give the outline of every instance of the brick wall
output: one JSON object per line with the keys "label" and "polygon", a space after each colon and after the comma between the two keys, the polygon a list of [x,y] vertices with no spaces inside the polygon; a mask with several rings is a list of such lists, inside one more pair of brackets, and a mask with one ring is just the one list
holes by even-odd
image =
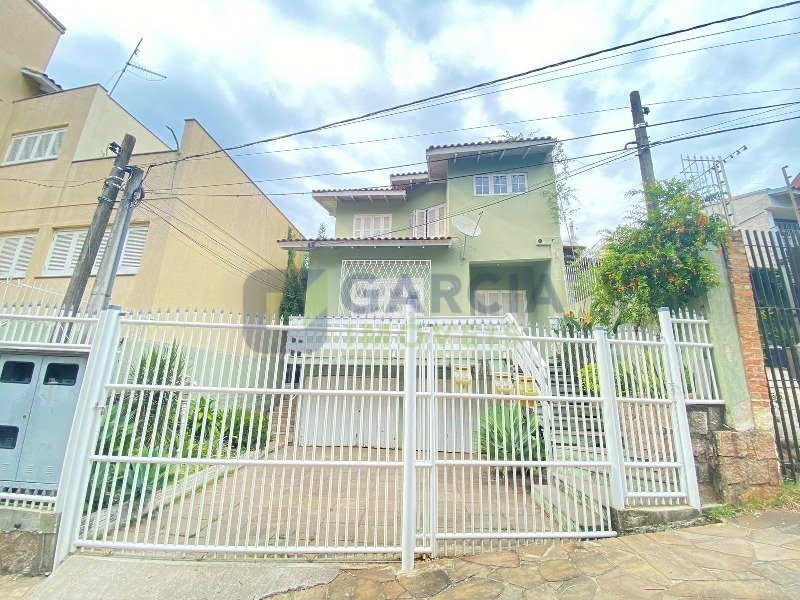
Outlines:
{"label": "brick wall", "polygon": [[720,429],[713,432],[713,447],[706,449],[708,455],[705,461],[709,467],[709,478],[714,481],[722,500],[726,502],[742,502],[754,497],[769,498],[777,494],[781,480],[770,407],[770,398],[764,367],[764,359],[758,326],[755,300],[750,280],[749,265],[741,233],[734,231],[724,251],[727,272],[728,286],[742,353],[752,421],[749,427]]}

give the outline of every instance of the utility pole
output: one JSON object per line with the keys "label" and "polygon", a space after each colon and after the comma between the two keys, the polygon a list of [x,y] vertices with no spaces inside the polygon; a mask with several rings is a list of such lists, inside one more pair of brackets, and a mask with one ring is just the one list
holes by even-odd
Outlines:
{"label": "utility pole", "polygon": [[646,129],[645,114],[649,114],[649,109],[642,107],[639,90],[635,90],[630,93],[630,103],[640,167],[641,177],[645,193],[645,202],[648,213],[652,212],[655,208],[647,196],[647,190],[649,186],[655,183],[655,178],[649,142]]}
{"label": "utility pole", "polygon": [[783,177],[785,181],[792,204],[795,213],[795,217],[800,225],[800,209],[798,206],[797,198],[796,198],[792,184],[787,172],[788,164],[782,168]]}
{"label": "utility pole", "polygon": [[126,134],[121,145],[117,147],[117,155],[108,177],[104,181],[103,188],[88,232],[85,239],[66,292],[63,304],[69,311],[78,311],[89,277],[110,218],[111,213],[123,180],[125,169],[128,165],[136,141],[134,136]]}
{"label": "utility pole", "polygon": [[144,177],[144,171],[135,165],[127,169],[129,175],[121,201],[118,207],[117,212],[101,263],[98,270],[87,305],[87,312],[91,314],[104,310],[108,307],[116,276],[123,252],[132,216],[133,210],[143,198],[142,182]]}

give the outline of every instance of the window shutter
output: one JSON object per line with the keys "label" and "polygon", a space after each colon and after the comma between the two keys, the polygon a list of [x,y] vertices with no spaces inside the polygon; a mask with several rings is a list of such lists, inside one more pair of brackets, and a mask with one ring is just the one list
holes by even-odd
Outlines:
{"label": "window shutter", "polygon": [[[98,271],[104,255],[110,234],[110,229],[106,229],[104,234],[94,263],[91,272],[92,275],[96,275]],[[75,254],[75,260],[73,266],[73,270],[76,265],[79,252],[85,238],[88,232],[84,231],[82,237],[80,244]]]}
{"label": "window shutter", "polygon": [[119,274],[135,274],[138,272],[142,259],[148,231],[148,225],[132,226],[129,230],[120,262],[117,272]]}
{"label": "window shutter", "polygon": [[65,135],[65,130],[60,130],[54,133],[52,142],[47,155],[53,157],[57,156],[62,146]]}
{"label": "window shutter", "polygon": [[13,139],[10,145],[6,156],[4,162],[13,162],[17,160],[17,156],[21,148],[23,142],[23,138],[19,137],[14,139]]}
{"label": "window shutter", "polygon": [[447,227],[446,204],[440,204],[426,210],[427,224],[427,237],[433,238],[446,237],[447,235]]}
{"label": "window shutter", "polygon": [[380,232],[380,237],[387,238],[391,237],[391,215],[384,215],[382,219],[381,231]]}
{"label": "window shutter", "polygon": [[413,210],[411,213],[411,236],[417,238],[422,238],[426,237],[425,216],[425,210]]}
{"label": "window shutter", "polygon": [[0,277],[13,277],[13,271],[17,250],[16,236],[5,236],[0,239]]}
{"label": "window shutter", "polygon": [[38,139],[38,142],[34,151],[33,158],[40,158],[45,157],[48,153],[48,148],[50,144],[53,134],[52,132],[42,134]]}
{"label": "window shutter", "polygon": [[80,250],[80,245],[76,253],[74,250],[76,240],[81,232],[76,230],[70,231],[59,231],[54,234],[42,274],[47,275],[61,276],[70,275],[77,260],[77,255]]}
{"label": "window shutter", "polygon": [[34,149],[36,144],[37,138],[36,136],[31,136],[24,138],[22,148],[19,155],[18,159],[19,161],[28,160],[32,157]]}
{"label": "window shutter", "polygon": [[353,237],[356,238],[363,238],[363,218],[359,215],[354,216]]}

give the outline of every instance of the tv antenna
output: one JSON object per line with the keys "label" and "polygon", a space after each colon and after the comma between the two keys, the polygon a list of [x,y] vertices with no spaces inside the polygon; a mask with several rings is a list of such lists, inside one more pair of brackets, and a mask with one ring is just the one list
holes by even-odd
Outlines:
{"label": "tv antenna", "polygon": [[475,238],[481,235],[481,229],[479,223],[483,213],[482,211],[479,215],[478,220],[476,221],[464,215],[457,215],[452,218],[452,222],[454,227],[465,236],[464,242],[462,246],[461,258],[462,262],[465,260],[465,252],[470,238]]}
{"label": "tv antenna", "polygon": [[158,79],[148,79],[148,81],[160,81],[166,79],[166,76],[136,64],[131,61],[139,54],[139,49],[143,39],[141,37],[135,48],[120,72],[109,93],[109,97],[113,95],[115,89],[123,76],[129,68],[133,69],[140,72],[155,76]]}

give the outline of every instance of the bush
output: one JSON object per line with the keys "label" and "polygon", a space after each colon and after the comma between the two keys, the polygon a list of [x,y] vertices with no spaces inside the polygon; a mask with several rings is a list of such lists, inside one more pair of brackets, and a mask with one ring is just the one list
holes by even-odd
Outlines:
{"label": "bush", "polygon": [[[666,390],[659,365],[653,365],[652,353],[645,349],[641,360],[636,362],[630,361],[620,362],[615,365],[614,381],[615,385],[615,392],[622,397],[639,397],[658,398],[665,394]],[[599,395],[599,376],[596,363],[592,362],[579,369],[579,377],[583,390],[592,395]]]}
{"label": "bush", "polygon": [[486,409],[479,421],[478,429],[472,433],[477,451],[482,458],[489,460],[540,460],[544,455],[543,439],[538,430],[538,426],[536,417],[531,410],[523,409],[520,405],[503,403],[494,405]]}

